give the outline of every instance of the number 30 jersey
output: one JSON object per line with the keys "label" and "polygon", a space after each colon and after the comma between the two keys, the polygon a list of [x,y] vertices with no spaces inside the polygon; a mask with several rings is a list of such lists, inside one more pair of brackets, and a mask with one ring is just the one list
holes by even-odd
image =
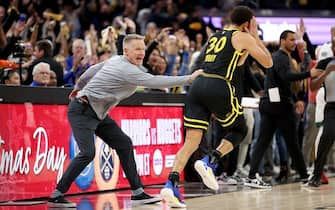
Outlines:
{"label": "number 30 jersey", "polygon": [[225,80],[230,81],[233,79],[234,72],[236,69],[238,62],[240,58],[243,53],[241,51],[235,50],[232,44],[231,40],[234,33],[241,32],[235,29],[225,28],[223,31],[217,32],[210,37],[205,48],[204,48],[202,52],[203,60],[203,67],[205,73],[218,75],[224,77]]}

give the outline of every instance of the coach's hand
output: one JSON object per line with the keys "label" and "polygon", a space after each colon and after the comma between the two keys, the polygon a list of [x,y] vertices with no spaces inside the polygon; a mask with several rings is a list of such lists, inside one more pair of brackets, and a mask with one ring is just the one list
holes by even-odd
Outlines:
{"label": "coach's hand", "polygon": [[194,71],[190,76],[190,78],[188,82],[191,83],[193,82],[196,77],[203,73],[203,69],[201,69]]}
{"label": "coach's hand", "polygon": [[68,98],[70,99],[68,100],[72,100],[78,95],[76,94],[80,91],[77,89],[73,89]]}

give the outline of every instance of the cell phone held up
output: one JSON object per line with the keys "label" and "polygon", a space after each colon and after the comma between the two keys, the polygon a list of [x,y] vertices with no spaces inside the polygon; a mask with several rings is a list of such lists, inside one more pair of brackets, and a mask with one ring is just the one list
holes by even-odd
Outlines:
{"label": "cell phone held up", "polygon": [[27,18],[27,15],[23,13],[22,12],[19,16],[18,21],[20,23],[25,23]]}

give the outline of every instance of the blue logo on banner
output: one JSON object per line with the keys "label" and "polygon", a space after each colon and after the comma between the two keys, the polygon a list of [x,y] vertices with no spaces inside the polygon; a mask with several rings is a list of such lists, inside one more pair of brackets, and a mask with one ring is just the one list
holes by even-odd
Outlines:
{"label": "blue logo on banner", "polygon": [[80,210],[94,210],[92,202],[86,198],[84,198],[80,200],[77,206],[77,209]]}
{"label": "blue logo on banner", "polygon": [[112,177],[114,169],[114,165],[112,155],[112,149],[106,144],[104,142],[101,146],[101,154],[99,160],[100,171],[101,175],[105,181],[109,181]]}
{"label": "blue logo on banner", "polygon": [[[88,165],[87,165],[81,173],[75,180],[75,182],[77,185],[81,190],[85,190],[88,189],[91,184],[92,184],[94,176],[94,161],[93,161]],[[71,161],[79,152],[79,149],[77,144],[73,135],[73,133],[71,133],[70,142],[70,157]]]}

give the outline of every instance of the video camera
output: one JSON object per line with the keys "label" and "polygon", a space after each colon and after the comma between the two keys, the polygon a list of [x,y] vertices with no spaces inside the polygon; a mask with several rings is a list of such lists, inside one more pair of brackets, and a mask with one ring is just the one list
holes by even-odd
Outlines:
{"label": "video camera", "polygon": [[19,40],[15,43],[14,54],[13,52],[13,57],[23,58],[25,55],[25,48],[26,48],[25,44],[23,40]]}

